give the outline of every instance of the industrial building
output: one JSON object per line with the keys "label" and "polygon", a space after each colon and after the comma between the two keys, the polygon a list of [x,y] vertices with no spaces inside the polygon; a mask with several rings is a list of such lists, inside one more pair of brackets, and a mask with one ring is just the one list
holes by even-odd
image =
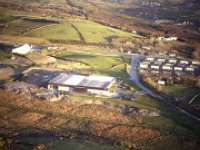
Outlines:
{"label": "industrial building", "polygon": [[99,95],[103,95],[111,97],[114,93],[110,90],[112,86],[115,82],[116,81],[114,77],[105,76],[95,75],[86,76],[80,75],[75,75],[63,73],[60,74],[60,75],[56,77],[49,81],[48,85],[48,89],[53,91],[56,92],[77,92],[93,94]]}

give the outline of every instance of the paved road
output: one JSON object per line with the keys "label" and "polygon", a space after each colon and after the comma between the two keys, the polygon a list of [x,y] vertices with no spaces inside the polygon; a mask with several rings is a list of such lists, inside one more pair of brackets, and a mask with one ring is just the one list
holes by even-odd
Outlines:
{"label": "paved road", "polygon": [[147,94],[156,98],[163,99],[162,97],[156,94],[150,89],[144,86],[143,83],[142,84],[139,78],[139,74],[138,76],[136,69],[137,69],[138,62],[139,64],[140,59],[144,58],[144,56],[139,56],[139,55],[137,56],[133,56],[131,62],[130,76],[132,81],[142,90]]}
{"label": "paved road", "polygon": [[166,98],[161,96],[162,95],[157,94],[150,89],[144,86],[142,82],[140,80],[139,75],[138,75],[136,70],[137,68],[138,62],[139,64],[140,59],[144,58],[144,56],[136,55],[137,56],[133,56],[131,61],[130,76],[132,81],[144,92],[149,95],[159,100],[161,100],[167,104],[178,109],[178,110],[195,119],[199,121],[200,121],[200,118],[199,118],[179,107],[169,102]]}

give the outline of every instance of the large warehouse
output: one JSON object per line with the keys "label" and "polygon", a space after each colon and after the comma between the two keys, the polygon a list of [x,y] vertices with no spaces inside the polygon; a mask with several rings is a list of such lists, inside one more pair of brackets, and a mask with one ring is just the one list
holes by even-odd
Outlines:
{"label": "large warehouse", "polygon": [[104,95],[109,96],[111,95],[110,90],[110,89],[115,81],[115,79],[116,78],[107,76],[91,75],[89,76],[75,75],[63,73],[60,74],[60,75],[49,81],[48,88],[50,90],[56,91],[73,92],[73,91],[78,92],[83,92],[93,94]]}

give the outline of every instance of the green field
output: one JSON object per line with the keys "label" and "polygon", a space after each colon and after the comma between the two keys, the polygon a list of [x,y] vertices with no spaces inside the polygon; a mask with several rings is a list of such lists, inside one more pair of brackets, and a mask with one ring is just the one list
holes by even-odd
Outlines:
{"label": "green field", "polygon": [[177,98],[181,100],[184,100],[189,101],[194,95],[195,97],[195,95],[200,93],[200,89],[198,88],[188,86],[180,85],[172,85],[168,86],[164,86],[162,89],[163,92],[167,95],[169,95]]}
{"label": "green field", "polygon": [[17,17],[7,17],[3,18],[0,18],[0,24],[3,23],[4,23],[16,20],[19,18]]}
{"label": "green field", "polygon": [[[42,21],[41,21],[39,17],[38,20],[32,17],[31,16],[29,20],[25,19],[20,19],[20,17],[19,16],[17,21],[16,17],[6,17],[0,19],[0,23],[10,23],[9,25],[0,29],[0,34],[3,35],[9,35],[16,36],[21,35],[29,37],[38,37],[43,38],[48,40],[67,41],[80,41],[88,43],[111,43],[113,38],[124,37],[139,37],[139,36],[131,33],[125,32],[124,31],[109,27],[90,21],[77,19],[72,19],[70,18],[66,20],[67,19],[60,21],[63,23],[59,24],[55,24]],[[11,21],[16,21],[11,23],[10,24]]]}
{"label": "green field", "polygon": [[91,21],[82,20],[78,19],[68,19],[62,24],[58,24],[46,27],[36,30],[32,31],[34,32],[29,32],[26,36],[42,37],[47,39],[50,40],[65,40],[63,41],[71,40],[80,41],[81,39],[79,33],[81,34],[85,41],[85,42],[90,43],[107,43],[111,42],[113,38],[120,37],[140,37],[136,35],[116,29],[98,24]]}
{"label": "green field", "polygon": [[47,25],[48,24],[42,21],[30,20],[23,20],[25,19],[21,20],[15,21],[17,22],[13,24],[8,26],[9,27],[4,27],[0,29],[0,34],[5,35],[19,35],[32,29],[43,26]]}
{"label": "green field", "polygon": [[57,56],[64,58],[80,61],[85,63],[92,67],[91,73],[93,73],[107,75],[122,77],[127,77],[127,74],[125,68],[126,66],[124,61],[121,57],[107,56],[91,54],[80,53],[70,52],[64,52],[62,53]]}
{"label": "green field", "polygon": [[50,40],[65,40],[63,41],[71,40],[80,41],[79,35],[78,35],[76,31],[70,24],[66,23],[63,24],[56,24],[49,26],[36,30],[32,31],[34,32],[28,32],[30,33],[26,34],[26,36],[35,37],[40,37]]}
{"label": "green field", "polygon": [[116,29],[104,26],[90,21],[76,20],[72,20],[69,22],[78,28],[78,29],[82,34],[86,41],[86,42],[91,43],[100,43],[111,42],[112,39],[118,37],[129,37],[136,36],[136,35],[126,32]]}
{"label": "green field", "polygon": [[9,59],[12,55],[10,53],[4,52],[0,52],[0,61],[4,60],[5,59]]}

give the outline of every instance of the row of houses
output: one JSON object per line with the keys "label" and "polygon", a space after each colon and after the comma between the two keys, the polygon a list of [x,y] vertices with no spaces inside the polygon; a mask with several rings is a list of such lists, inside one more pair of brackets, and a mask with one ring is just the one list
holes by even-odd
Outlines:
{"label": "row of houses", "polygon": [[157,74],[158,73],[163,73],[172,74],[172,73],[181,75],[182,74],[192,74],[192,75],[196,72],[194,71],[198,71],[200,64],[200,62],[195,60],[187,60],[174,58],[164,59],[166,58],[161,58],[147,57],[147,58],[140,62],[139,64],[140,72],[142,73],[146,71],[144,70],[148,70],[149,72]]}

